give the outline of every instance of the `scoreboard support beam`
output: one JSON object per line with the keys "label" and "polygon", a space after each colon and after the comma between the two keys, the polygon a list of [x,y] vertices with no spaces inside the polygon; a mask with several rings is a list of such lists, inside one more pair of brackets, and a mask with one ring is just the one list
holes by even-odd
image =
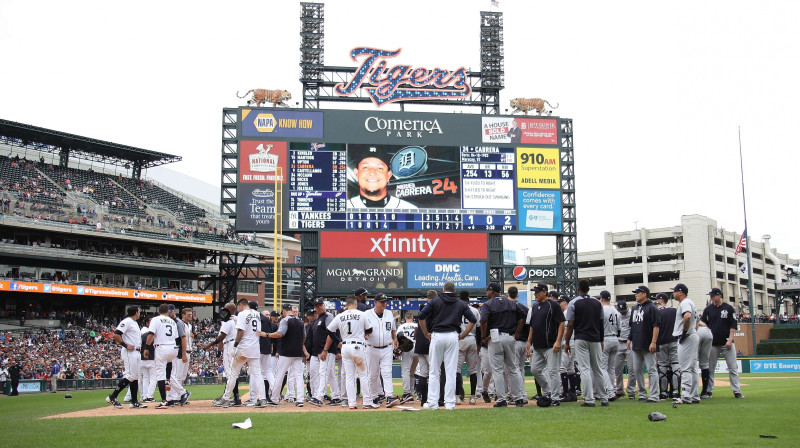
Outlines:
{"label": "scoreboard support beam", "polygon": [[573,132],[572,119],[562,118],[560,122],[560,153],[562,204],[562,228],[563,234],[556,237],[556,263],[558,270],[558,288],[560,293],[573,297],[577,296],[578,269],[576,213],[575,208],[575,182],[574,159]]}
{"label": "scoreboard support beam", "polygon": [[304,306],[307,301],[315,299],[317,290],[317,274],[318,270],[320,238],[318,232],[306,232],[301,234],[301,261],[300,284],[300,304]]}

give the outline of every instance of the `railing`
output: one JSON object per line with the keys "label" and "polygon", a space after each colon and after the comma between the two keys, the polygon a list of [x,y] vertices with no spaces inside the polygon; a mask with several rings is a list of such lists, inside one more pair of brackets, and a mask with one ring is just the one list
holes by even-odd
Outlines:
{"label": "railing", "polygon": [[[110,379],[77,379],[57,380],[57,392],[66,391],[98,390],[107,389],[115,389],[121,378],[112,378]],[[18,389],[20,393],[43,393],[52,391],[51,381],[43,379],[27,380],[22,379]],[[183,386],[212,385],[217,385],[222,384],[221,377],[215,376],[209,377],[187,377]],[[2,392],[7,395],[11,392],[11,380],[5,382]],[[249,376],[240,376],[239,382],[249,382]]]}

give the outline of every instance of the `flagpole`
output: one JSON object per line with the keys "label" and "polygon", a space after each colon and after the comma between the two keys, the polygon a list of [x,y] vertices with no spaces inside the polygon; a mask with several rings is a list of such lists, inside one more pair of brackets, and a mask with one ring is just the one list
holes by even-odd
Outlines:
{"label": "flagpole", "polygon": [[747,219],[745,193],[743,170],[743,163],[741,137],[741,128],[739,125],[738,130],[739,145],[740,161],[740,168],[742,188],[743,207],[746,239],[746,248],[748,272],[748,293],[749,311],[751,318],[752,341],[753,355],[758,356],[757,346],[754,307],[754,298],[752,272],[752,265],[750,235],[747,231]]}

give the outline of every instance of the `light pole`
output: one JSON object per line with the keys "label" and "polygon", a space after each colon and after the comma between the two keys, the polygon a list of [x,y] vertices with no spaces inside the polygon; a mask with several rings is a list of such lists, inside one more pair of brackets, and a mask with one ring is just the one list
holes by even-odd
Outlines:
{"label": "light pole", "polygon": [[526,256],[526,250],[527,252],[528,248],[523,248],[519,250],[521,250],[523,254],[523,260],[522,264],[525,265],[527,264],[527,260],[525,254]]}

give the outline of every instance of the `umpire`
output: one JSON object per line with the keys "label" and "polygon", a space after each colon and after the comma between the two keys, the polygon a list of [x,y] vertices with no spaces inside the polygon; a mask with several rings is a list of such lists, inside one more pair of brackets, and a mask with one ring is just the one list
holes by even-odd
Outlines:
{"label": "umpire", "polygon": [[480,308],[482,340],[488,343],[488,352],[496,393],[498,397],[494,407],[507,407],[507,401],[503,396],[506,390],[504,374],[504,369],[507,369],[510,382],[510,394],[517,407],[524,406],[522,389],[524,385],[517,363],[517,357],[515,347],[515,340],[519,337],[524,325],[525,314],[516,304],[501,295],[501,286],[497,283],[492,281],[487,287],[487,295],[490,299]]}

